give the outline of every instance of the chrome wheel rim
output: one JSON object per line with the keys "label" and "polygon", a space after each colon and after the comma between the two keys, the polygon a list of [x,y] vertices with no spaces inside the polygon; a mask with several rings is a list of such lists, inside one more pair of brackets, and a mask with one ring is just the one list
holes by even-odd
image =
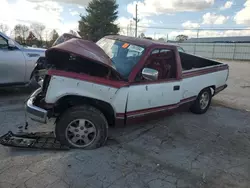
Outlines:
{"label": "chrome wheel rim", "polygon": [[203,92],[200,98],[200,106],[203,111],[208,105],[209,103],[209,93],[208,92],[204,92],[204,94]]}
{"label": "chrome wheel rim", "polygon": [[65,135],[69,143],[75,147],[85,147],[91,144],[92,144],[96,137],[97,133],[95,125],[90,121],[85,119],[78,119],[74,120],[70,123],[69,124],[66,129]]}

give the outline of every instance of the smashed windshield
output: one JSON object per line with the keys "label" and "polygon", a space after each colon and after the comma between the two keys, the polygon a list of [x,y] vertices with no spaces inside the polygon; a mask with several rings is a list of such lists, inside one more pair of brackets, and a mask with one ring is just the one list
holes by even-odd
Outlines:
{"label": "smashed windshield", "polygon": [[102,48],[105,52],[111,59],[116,70],[127,80],[133,68],[139,61],[145,49],[143,47],[127,43],[122,41],[105,38],[101,38],[96,44]]}

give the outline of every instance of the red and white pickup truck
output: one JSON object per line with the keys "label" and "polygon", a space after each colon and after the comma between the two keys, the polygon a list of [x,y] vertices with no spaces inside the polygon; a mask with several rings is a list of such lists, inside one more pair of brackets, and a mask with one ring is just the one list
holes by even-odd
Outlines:
{"label": "red and white pickup truck", "polygon": [[43,123],[47,123],[51,119],[55,119],[55,134],[58,140],[63,144],[73,147],[91,149],[103,146],[108,136],[108,130],[109,126],[122,126],[141,121],[152,119],[169,114],[184,107],[188,107],[193,113],[202,114],[208,110],[211,100],[213,96],[227,87],[226,83],[229,73],[229,65],[181,52],[179,52],[177,46],[150,40],[123,36],[106,36],[95,43],[77,38],[66,41],[51,48],[46,51],[46,58],[48,70],[43,83],[43,86],[33,93],[28,100],[26,106],[27,117],[33,120]]}

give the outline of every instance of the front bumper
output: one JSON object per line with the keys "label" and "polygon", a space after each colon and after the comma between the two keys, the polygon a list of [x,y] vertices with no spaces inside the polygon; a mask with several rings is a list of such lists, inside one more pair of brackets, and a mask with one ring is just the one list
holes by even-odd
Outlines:
{"label": "front bumper", "polygon": [[34,105],[33,102],[36,96],[41,92],[41,88],[40,88],[34,92],[29,98],[26,103],[25,107],[26,111],[26,117],[30,118],[31,120],[36,121],[42,123],[47,123],[47,119],[48,119],[47,117],[48,111]]}

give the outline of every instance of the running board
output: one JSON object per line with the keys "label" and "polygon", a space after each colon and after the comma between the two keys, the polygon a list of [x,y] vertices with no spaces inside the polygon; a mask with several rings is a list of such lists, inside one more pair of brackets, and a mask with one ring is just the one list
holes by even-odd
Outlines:
{"label": "running board", "polygon": [[23,148],[28,148],[53,150],[68,150],[71,148],[70,147],[63,145],[61,145],[59,141],[58,142],[54,136],[53,132],[46,132],[26,133],[22,133],[14,134],[13,132],[9,131],[8,133],[0,137],[0,144],[4,145],[5,146]]}

